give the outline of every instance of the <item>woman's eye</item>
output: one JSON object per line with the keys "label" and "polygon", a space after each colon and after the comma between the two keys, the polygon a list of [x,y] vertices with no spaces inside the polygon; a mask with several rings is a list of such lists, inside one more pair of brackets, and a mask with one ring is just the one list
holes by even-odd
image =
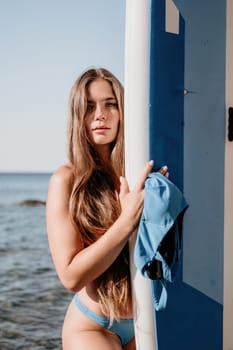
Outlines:
{"label": "woman's eye", "polygon": [[118,108],[118,106],[117,102],[109,102],[105,105],[109,108]]}
{"label": "woman's eye", "polygon": [[87,111],[90,112],[94,110],[94,105],[90,104],[88,104],[87,107]]}

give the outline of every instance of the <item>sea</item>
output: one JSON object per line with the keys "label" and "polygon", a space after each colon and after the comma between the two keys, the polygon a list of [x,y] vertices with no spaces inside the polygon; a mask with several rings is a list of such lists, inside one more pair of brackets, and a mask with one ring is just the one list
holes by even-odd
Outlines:
{"label": "sea", "polygon": [[61,340],[61,330],[65,313],[72,296],[61,284],[56,274],[49,250],[46,230],[45,215],[45,207],[48,185],[51,174],[13,173],[0,173],[0,350],[13,350],[17,349],[30,350],[62,349]]}

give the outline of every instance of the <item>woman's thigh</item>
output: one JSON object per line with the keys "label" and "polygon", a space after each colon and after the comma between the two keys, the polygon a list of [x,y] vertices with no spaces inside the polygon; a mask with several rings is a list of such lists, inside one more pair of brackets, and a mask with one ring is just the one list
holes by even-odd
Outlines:
{"label": "woman's thigh", "polygon": [[71,335],[70,333],[69,337],[63,337],[63,350],[122,350],[121,342],[120,341],[117,336],[111,334],[106,332],[96,331],[92,330],[94,331],[84,331],[76,332],[78,333]]}
{"label": "woman's thigh", "polygon": [[123,347],[123,350],[136,350],[136,346],[135,339],[134,337],[130,342]]}

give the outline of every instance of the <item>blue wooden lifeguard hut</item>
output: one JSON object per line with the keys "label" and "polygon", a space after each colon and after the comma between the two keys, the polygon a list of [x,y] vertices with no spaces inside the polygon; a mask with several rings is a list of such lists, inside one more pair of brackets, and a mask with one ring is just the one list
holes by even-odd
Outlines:
{"label": "blue wooden lifeguard hut", "polygon": [[[233,350],[233,143],[233,0],[127,0],[126,27],[126,55],[125,78],[126,100],[126,168],[131,184],[135,180],[144,161],[154,159],[157,166],[168,165],[172,179],[184,192],[190,208],[185,216],[183,232],[183,255],[182,268],[176,282],[168,287],[168,302],[166,310],[152,315],[151,305],[148,301],[150,293],[146,283],[131,266],[136,312],[135,326],[138,350],[171,349],[188,350]],[[134,244],[132,239],[131,250]]]}

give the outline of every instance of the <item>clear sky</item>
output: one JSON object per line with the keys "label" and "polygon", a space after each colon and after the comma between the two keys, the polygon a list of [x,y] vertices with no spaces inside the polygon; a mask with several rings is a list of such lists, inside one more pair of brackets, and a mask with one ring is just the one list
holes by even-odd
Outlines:
{"label": "clear sky", "polygon": [[83,70],[92,66],[101,66],[111,70],[123,83],[124,69],[125,0],[0,0],[0,171],[52,171],[66,161],[66,134],[68,98],[71,87],[76,79]]}

